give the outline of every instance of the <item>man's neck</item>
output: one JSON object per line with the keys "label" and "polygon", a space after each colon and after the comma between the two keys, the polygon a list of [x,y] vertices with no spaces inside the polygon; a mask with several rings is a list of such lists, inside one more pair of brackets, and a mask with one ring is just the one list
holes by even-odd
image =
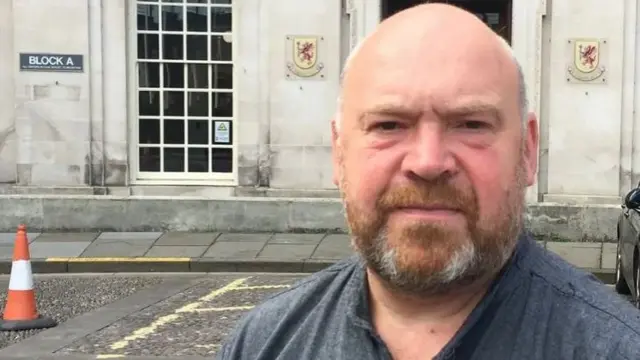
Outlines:
{"label": "man's neck", "polygon": [[494,277],[487,277],[468,286],[462,287],[445,294],[433,296],[422,296],[403,294],[390,288],[373,272],[368,269],[367,274],[371,314],[374,326],[396,359],[412,358],[411,353],[436,355],[445,346],[461,327],[469,315],[487,292]]}

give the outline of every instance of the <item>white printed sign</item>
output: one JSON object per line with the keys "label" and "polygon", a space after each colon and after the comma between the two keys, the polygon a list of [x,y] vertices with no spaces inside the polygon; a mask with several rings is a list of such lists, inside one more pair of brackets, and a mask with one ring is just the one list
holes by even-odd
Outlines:
{"label": "white printed sign", "polygon": [[214,143],[230,143],[231,139],[230,138],[230,121],[215,121],[214,124],[215,128],[214,135]]}

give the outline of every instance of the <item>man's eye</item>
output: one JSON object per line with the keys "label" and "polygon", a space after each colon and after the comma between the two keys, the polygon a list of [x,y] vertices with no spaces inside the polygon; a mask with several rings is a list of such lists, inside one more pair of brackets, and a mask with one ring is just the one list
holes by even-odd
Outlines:
{"label": "man's eye", "polygon": [[465,121],[460,124],[460,127],[474,130],[487,128],[488,124],[482,121],[475,121],[471,120],[469,121]]}
{"label": "man's eye", "polygon": [[399,126],[398,122],[392,121],[386,121],[382,122],[379,122],[374,125],[374,129],[378,129],[382,130],[387,131],[395,130],[399,128]]}

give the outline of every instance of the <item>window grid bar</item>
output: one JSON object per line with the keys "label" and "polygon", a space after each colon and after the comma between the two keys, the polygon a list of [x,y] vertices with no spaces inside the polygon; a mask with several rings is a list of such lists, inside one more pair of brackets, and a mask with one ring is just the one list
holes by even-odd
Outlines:
{"label": "window grid bar", "polygon": [[216,117],[194,116],[167,116],[163,117],[159,116],[149,116],[145,115],[140,117],[141,120],[183,120],[191,119],[196,120],[202,120],[223,121],[233,121],[233,117]]}
{"label": "window grid bar", "polygon": [[139,0],[136,4],[143,5],[160,5],[158,4],[173,6],[178,6],[181,4],[187,4],[187,6],[191,7],[224,8],[231,8],[233,4],[227,4],[209,3],[205,4],[199,3],[185,3],[187,2],[180,3],[176,3],[163,1],[157,2]]}
{"label": "window grid bar", "polygon": [[174,88],[168,87],[161,86],[157,87],[139,87],[138,90],[141,91],[159,92],[157,91],[166,92],[208,92],[224,94],[229,94],[233,93],[233,89],[225,89],[221,88],[221,89],[212,88],[208,89],[204,88]]}
{"label": "window grid bar", "polygon": [[232,31],[224,32],[215,32],[193,31],[189,31],[163,30],[165,31],[156,30],[140,29],[136,31],[140,34],[155,35],[184,35],[182,34],[190,35],[211,37],[218,36],[218,37],[231,36],[233,32]]}
{"label": "window grid bar", "polygon": [[137,62],[150,63],[168,63],[181,64],[185,63],[192,64],[215,65],[233,65],[233,60],[224,61],[226,60],[185,60],[163,59],[155,59],[137,58]]}
{"label": "window grid bar", "polygon": [[[187,37],[186,33],[188,28],[187,23],[186,8],[186,4],[182,3],[182,44],[183,42],[182,51],[182,59],[187,59],[188,52]],[[185,119],[183,122],[183,143],[185,143],[185,148],[183,148],[183,171],[188,173],[188,165],[189,161],[188,157],[188,153],[186,149],[186,145],[189,141],[188,136],[189,136],[188,131],[189,127],[188,125],[189,119]],[[189,103],[192,97],[190,93],[186,91],[183,91],[183,114],[188,117]],[[189,65],[185,62],[182,67],[183,81],[184,88],[188,88],[189,74]]]}
{"label": "window grid bar", "polygon": [[[214,131],[215,122],[212,120],[209,120],[207,128],[208,132],[207,136],[209,144],[213,144],[212,134],[215,130]],[[209,119],[211,119],[213,114],[212,106],[212,102],[213,98],[212,95],[213,91],[209,91],[207,95],[208,103],[208,107],[207,112]],[[207,76],[208,88],[210,89],[214,88],[214,84],[212,83],[212,79],[213,65],[210,63],[207,70]],[[212,32],[212,16],[210,9],[207,13],[207,30],[210,35]],[[209,149],[207,156],[208,162],[207,166],[210,173],[213,172],[213,157]],[[207,59],[212,59],[211,55],[212,51],[211,41],[212,37],[208,35],[207,40]]]}
{"label": "window grid bar", "polygon": [[[160,129],[160,143],[161,145],[159,150],[160,154],[159,158],[160,164],[160,172],[163,173],[164,171],[164,153],[162,145],[164,144],[164,130],[165,96],[165,92],[158,92],[159,99]],[[158,54],[159,58],[163,58],[163,37],[159,36],[158,44],[159,44]],[[159,85],[161,88],[164,87],[164,67],[160,65],[162,69],[159,76]],[[158,26],[160,30],[164,27],[161,10],[159,13],[160,18]]]}
{"label": "window grid bar", "polygon": [[217,144],[213,145],[197,144],[164,144],[164,145],[148,143],[149,144],[142,144],[138,145],[138,148],[158,148],[162,149],[169,148],[191,148],[212,149],[232,149],[234,145],[229,145]]}

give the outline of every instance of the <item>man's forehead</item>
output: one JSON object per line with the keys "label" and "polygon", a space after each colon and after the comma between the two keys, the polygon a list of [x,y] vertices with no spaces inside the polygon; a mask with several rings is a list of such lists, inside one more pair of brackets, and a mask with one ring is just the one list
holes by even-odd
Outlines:
{"label": "man's forehead", "polygon": [[346,106],[355,105],[364,111],[368,109],[401,108],[408,110],[420,111],[426,106],[435,107],[443,111],[458,109],[485,108],[491,107],[498,108],[504,101],[517,100],[517,77],[513,75],[503,62],[486,58],[478,62],[464,59],[454,54],[449,57],[444,54],[438,59],[415,56],[398,52],[389,55],[388,49],[377,54],[374,52],[350,69],[350,74],[344,80],[344,100]]}
{"label": "man's forehead", "polygon": [[390,95],[373,96],[368,98],[364,98],[354,106],[357,113],[365,114],[387,114],[400,113],[418,116],[425,112],[434,112],[443,115],[449,115],[477,113],[483,112],[490,113],[497,113],[501,112],[502,101],[501,97],[494,93],[486,93],[488,94],[464,95],[446,99],[444,98]]}

